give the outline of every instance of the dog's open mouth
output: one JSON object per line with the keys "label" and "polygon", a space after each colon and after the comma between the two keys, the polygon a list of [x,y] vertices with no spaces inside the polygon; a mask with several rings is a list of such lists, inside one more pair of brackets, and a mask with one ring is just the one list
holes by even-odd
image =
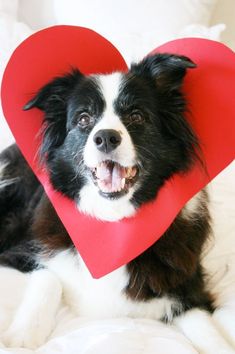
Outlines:
{"label": "dog's open mouth", "polygon": [[120,197],[125,194],[128,193],[129,189],[133,186],[137,179],[138,174],[138,170],[136,166],[128,167],[122,167],[119,163],[112,161],[108,160],[102,162],[95,167],[91,169],[93,181],[98,187],[101,194],[105,197],[112,198],[116,198]]}

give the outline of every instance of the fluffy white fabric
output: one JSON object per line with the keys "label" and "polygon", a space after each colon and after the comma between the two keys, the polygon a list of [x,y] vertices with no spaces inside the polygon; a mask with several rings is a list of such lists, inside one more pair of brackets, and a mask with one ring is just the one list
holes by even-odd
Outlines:
{"label": "fluffy white fabric", "polygon": [[70,0],[69,5],[63,0],[58,0],[53,2],[58,23],[79,25],[92,28],[99,32],[114,43],[128,61],[133,59],[140,58],[158,45],[170,40],[178,35],[182,29],[191,24],[199,24],[208,26],[211,14],[217,0],[210,0],[206,1],[202,0],[194,1],[196,0],[157,0],[159,1],[146,0],[143,4],[143,0],[124,0],[116,2],[107,0],[103,0],[100,2],[92,0],[86,0],[85,6],[83,0]]}
{"label": "fluffy white fabric", "polygon": [[225,22],[226,24],[226,31],[223,33],[222,40],[234,50],[235,50],[235,20],[234,22],[235,14],[235,1],[233,0],[218,0],[214,11],[211,20],[211,24],[215,24],[219,22]]}
{"label": "fluffy white fabric", "polygon": [[[0,76],[10,54],[20,41],[33,32],[26,24],[19,22],[17,16],[18,4],[31,6],[40,5],[47,11],[46,2],[50,8],[54,5],[54,21],[47,24],[65,23],[89,26],[99,31],[116,44],[128,61],[141,57],[159,44],[167,40],[183,36],[200,36],[211,39],[220,40],[220,35],[224,27],[219,25],[208,28],[211,12],[216,2],[215,0],[185,0],[133,1],[119,1],[117,6],[114,10],[114,16],[110,16],[110,4],[115,7],[115,2],[103,0],[103,7],[94,7],[99,3],[91,0],[86,0],[84,9],[84,2],[72,0],[61,0],[52,1],[34,0],[29,2],[24,0],[0,0]],[[135,320],[126,318],[112,320],[92,321],[82,318],[76,318],[70,310],[64,307],[60,309],[56,322],[57,326],[48,342],[35,352],[39,354],[67,353],[100,354],[173,354],[196,354],[186,338],[173,328],[169,328],[161,324],[148,320]],[[234,291],[235,285],[235,264],[234,257],[235,241],[234,234],[235,226],[234,213],[235,187],[234,183],[235,165],[233,164],[212,183],[212,206],[215,223],[215,239],[212,243],[205,259],[205,263],[212,275],[210,286],[218,293],[218,304],[226,304],[230,312],[234,311],[235,317]],[[17,305],[20,301],[29,277],[14,270],[1,268],[0,273],[0,334],[6,328]],[[0,113],[0,151],[10,143],[13,139]],[[0,353],[30,354],[34,352],[26,349],[8,349],[0,344]],[[24,10],[20,8],[21,15]]]}
{"label": "fluffy white fabric", "polygon": [[18,7],[18,0],[13,0],[9,1],[5,0],[1,0],[0,5],[0,12],[10,15],[14,17],[17,15]]}
{"label": "fluffy white fabric", "polygon": [[[33,32],[26,24],[19,22],[17,18],[18,4],[18,0],[13,0],[9,1],[5,0],[0,0],[0,83],[3,73],[4,69],[10,56],[15,48],[26,38]],[[0,151],[5,147],[12,143],[14,139],[3,117],[2,109],[0,106]]]}

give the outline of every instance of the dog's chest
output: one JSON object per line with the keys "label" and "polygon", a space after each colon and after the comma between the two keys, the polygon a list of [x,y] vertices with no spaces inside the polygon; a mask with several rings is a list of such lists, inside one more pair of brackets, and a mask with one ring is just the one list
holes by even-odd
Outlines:
{"label": "dog's chest", "polygon": [[135,301],[127,297],[125,293],[125,289],[128,283],[129,278],[126,267],[122,267],[106,276],[99,279],[93,279],[82,260],[77,256],[72,255],[69,251],[65,251],[60,253],[45,264],[60,278],[63,286],[65,301],[79,316],[86,316],[96,318],[123,317],[123,316],[159,319],[166,317],[171,319],[172,313],[172,307],[175,307],[175,301],[166,297],[153,299],[149,301]]}

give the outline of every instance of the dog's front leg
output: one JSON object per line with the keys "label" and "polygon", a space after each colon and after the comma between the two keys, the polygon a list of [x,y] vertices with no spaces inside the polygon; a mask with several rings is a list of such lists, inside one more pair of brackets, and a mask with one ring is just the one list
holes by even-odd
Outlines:
{"label": "dog's front leg", "polygon": [[43,344],[53,329],[56,313],[60,303],[62,292],[62,287],[58,279],[53,273],[46,269],[39,269],[30,274],[29,282],[22,300],[10,326],[3,336],[3,341],[6,346],[13,347],[18,347],[35,348]]}
{"label": "dog's front leg", "polygon": [[235,354],[235,351],[228,343],[223,337],[216,327],[216,325],[211,315],[204,311],[199,309],[194,309],[188,311],[175,319],[175,323],[193,344],[200,354]]}

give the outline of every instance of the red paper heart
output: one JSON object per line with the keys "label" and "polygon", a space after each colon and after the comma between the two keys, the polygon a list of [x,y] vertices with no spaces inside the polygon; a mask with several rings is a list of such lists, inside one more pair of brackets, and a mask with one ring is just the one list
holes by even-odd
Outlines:
{"label": "red paper heart", "polygon": [[235,155],[235,54],[222,44],[212,41],[201,39],[180,39],[165,44],[153,51],[174,53],[188,56],[197,64],[197,68],[188,72],[185,79],[184,90],[189,101],[191,113],[188,118],[199,136],[207,168],[207,174],[197,165],[186,175],[176,175],[162,187],[155,201],[141,207],[136,216],[117,222],[102,222],[82,214],[75,207],[74,203],[53,190],[50,184],[46,173],[38,169],[35,158],[38,147],[37,135],[42,123],[42,112],[35,110],[26,112],[22,111],[22,107],[37,90],[55,76],[62,74],[70,70],[70,66],[77,67],[85,74],[96,73],[109,73],[115,70],[125,71],[127,66],[124,60],[115,47],[97,33],[85,28],[69,26],[56,26],[41,31],[31,36],[18,47],[12,56],[5,71],[2,84],[2,100],[3,110],[8,123],[23,154],[43,185],[55,209],[90,271],[95,278],[101,277],[133,259],[158,240],[170,225],[184,204],[232,161]]}

